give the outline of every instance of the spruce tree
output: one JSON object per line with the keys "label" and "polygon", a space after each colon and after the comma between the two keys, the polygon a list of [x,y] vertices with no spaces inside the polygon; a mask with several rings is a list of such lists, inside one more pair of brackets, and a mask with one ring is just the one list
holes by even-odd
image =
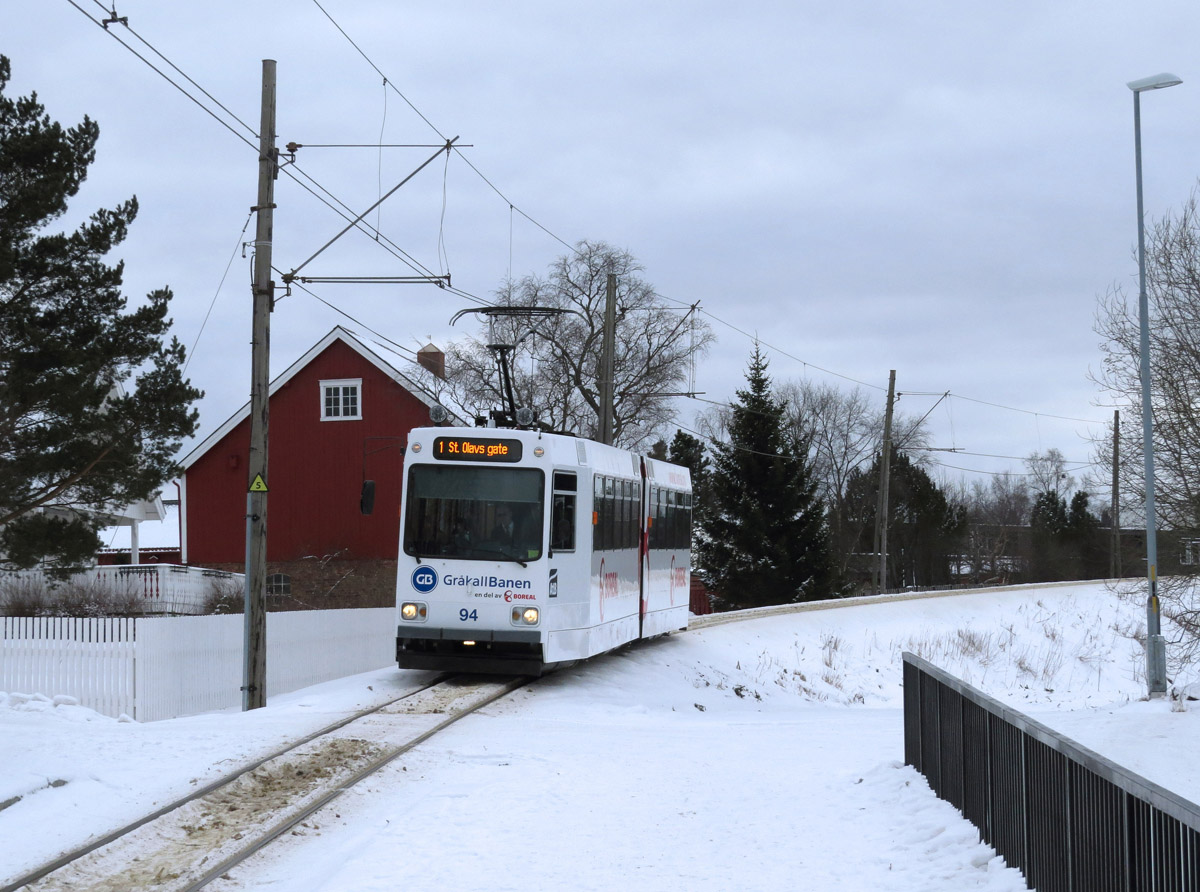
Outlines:
{"label": "spruce tree", "polygon": [[1068,510],[1066,502],[1056,491],[1049,490],[1038,494],[1031,511],[1030,526],[1031,548],[1030,573],[1032,581],[1056,581],[1070,578],[1068,555],[1065,539],[1068,527]]}
{"label": "spruce tree", "polygon": [[669,462],[689,468],[693,498],[693,528],[700,524],[706,500],[706,489],[710,463],[705,453],[705,448],[702,440],[678,429],[669,446]]}
{"label": "spruce tree", "polygon": [[738,403],[733,407],[727,443],[715,445],[712,468],[704,477],[704,506],[700,521],[702,534],[696,542],[697,565],[702,580],[725,608],[791,603],[831,596],[831,569],[823,505],[806,458],[808,449],[786,432],[783,404],[771,395],[766,361],[756,346],[747,375],[748,389],[737,391]]}
{"label": "spruce tree", "polygon": [[[907,454],[893,447],[890,465],[888,520],[888,576],[884,588],[945,586],[953,581],[953,571],[963,547],[967,524],[965,508],[951,504],[943,491],[924,469],[913,463]],[[869,468],[857,468],[849,475],[844,502],[848,507],[849,525],[857,530],[857,540],[850,543],[853,553],[860,556],[857,567],[864,580],[873,570],[875,559],[873,540],[878,504],[878,487],[880,476],[880,460],[878,454]]]}
{"label": "spruce tree", "polygon": [[191,405],[200,395],[180,374],[185,352],[176,339],[167,344],[169,289],[154,290],[140,306],[128,312],[121,291],[123,264],[107,265],[101,259],[123,240],[138,211],[135,197],[112,209],[99,209],[74,232],[43,232],[67,210],[68,200],[76,195],[95,156],[98,127],[90,118],[67,130],[46,115],[35,94],[13,99],[5,95],[10,73],[9,61],[0,55],[0,567],[69,566],[88,561],[100,544],[95,531],[109,521],[108,513],[153,494],[174,471],[173,457],[183,439],[194,432],[197,416]]}

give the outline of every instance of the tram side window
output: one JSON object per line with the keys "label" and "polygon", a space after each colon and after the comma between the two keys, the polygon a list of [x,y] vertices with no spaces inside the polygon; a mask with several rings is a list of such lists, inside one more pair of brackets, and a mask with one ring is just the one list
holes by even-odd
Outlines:
{"label": "tram side window", "polygon": [[691,538],[691,499],[690,494],[652,487],[650,497],[650,514],[652,521],[650,528],[649,548],[667,550],[685,550],[690,548]]}
{"label": "tram side window", "polygon": [[662,532],[662,522],[659,504],[662,490],[653,485],[650,490],[647,513],[648,513],[649,525],[648,548],[653,549],[661,548]]}
{"label": "tram side window", "polygon": [[689,548],[690,530],[690,512],[685,505],[685,494],[680,492],[673,493],[674,499],[673,547],[680,550]]}
{"label": "tram side window", "polygon": [[625,530],[626,526],[625,519],[625,488],[626,484],[624,480],[612,480],[613,512],[613,526],[612,545],[615,549],[623,549],[625,545]]}
{"label": "tram side window", "polygon": [[606,550],[614,550],[620,547],[620,512],[621,508],[620,491],[620,482],[612,478],[606,478],[606,511],[607,521],[606,530]]}
{"label": "tram side window", "polygon": [[637,548],[640,531],[640,486],[636,482],[597,475],[594,486],[593,550],[600,551]]}
{"label": "tram side window", "polygon": [[640,544],[641,522],[640,514],[641,498],[641,484],[633,481],[630,485],[630,497],[629,512],[630,522],[628,547],[638,548]]}
{"label": "tram side window", "polygon": [[619,485],[621,489],[620,524],[620,534],[618,542],[620,548],[632,548],[632,533],[634,516],[632,508],[632,485],[630,481],[621,481]]}
{"label": "tram side window", "polygon": [[617,532],[618,520],[617,513],[618,503],[615,490],[616,481],[611,478],[605,477],[605,488],[604,537],[606,550],[614,549],[617,544]]}
{"label": "tram side window", "polygon": [[604,520],[606,512],[604,493],[604,478],[598,475],[594,478],[593,511],[593,551],[604,551],[608,547],[604,537],[605,524]]}
{"label": "tram side window", "polygon": [[571,473],[555,472],[553,478],[553,502],[551,536],[551,546],[554,551],[573,551],[575,547],[576,487],[576,475]]}

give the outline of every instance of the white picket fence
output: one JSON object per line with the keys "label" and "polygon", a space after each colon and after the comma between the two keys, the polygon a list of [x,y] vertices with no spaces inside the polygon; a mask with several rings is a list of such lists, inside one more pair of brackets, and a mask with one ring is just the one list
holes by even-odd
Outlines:
{"label": "white picket fence", "polygon": [[[0,617],[0,691],[74,696],[83,705],[114,718],[125,714],[139,721],[153,721],[240,706],[243,665],[244,616],[230,615],[87,619],[42,617]],[[267,613],[267,697],[271,697],[317,683],[388,666],[395,662],[395,620],[392,608]]]}

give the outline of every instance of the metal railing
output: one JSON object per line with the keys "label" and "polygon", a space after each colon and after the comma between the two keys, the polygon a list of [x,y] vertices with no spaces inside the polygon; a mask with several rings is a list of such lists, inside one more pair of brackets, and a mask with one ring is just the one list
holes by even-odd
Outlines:
{"label": "metal railing", "polygon": [[977,690],[913,654],[903,654],[905,761],[923,774],[936,794],[959,809],[1009,865],[1022,871],[1030,888],[1045,892],[1194,892],[1200,888],[1200,807],[1131,772]]}

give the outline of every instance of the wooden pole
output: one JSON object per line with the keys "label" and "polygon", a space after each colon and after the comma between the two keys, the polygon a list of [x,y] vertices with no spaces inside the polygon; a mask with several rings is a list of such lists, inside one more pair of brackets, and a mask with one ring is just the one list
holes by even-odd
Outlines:
{"label": "wooden pole", "polygon": [[274,284],[271,278],[274,198],[274,182],[277,171],[275,140],[275,105],[276,61],[263,59],[259,174],[253,280],[251,423],[248,470],[245,601],[245,632],[242,701],[243,711],[266,706],[266,631],[265,610],[268,471],[268,425],[270,316],[273,306]]}
{"label": "wooden pole", "polygon": [[600,407],[600,442],[611,445],[614,439],[615,415],[615,335],[616,313],[616,274],[608,273],[603,336],[603,353],[601,363],[599,387]]}

